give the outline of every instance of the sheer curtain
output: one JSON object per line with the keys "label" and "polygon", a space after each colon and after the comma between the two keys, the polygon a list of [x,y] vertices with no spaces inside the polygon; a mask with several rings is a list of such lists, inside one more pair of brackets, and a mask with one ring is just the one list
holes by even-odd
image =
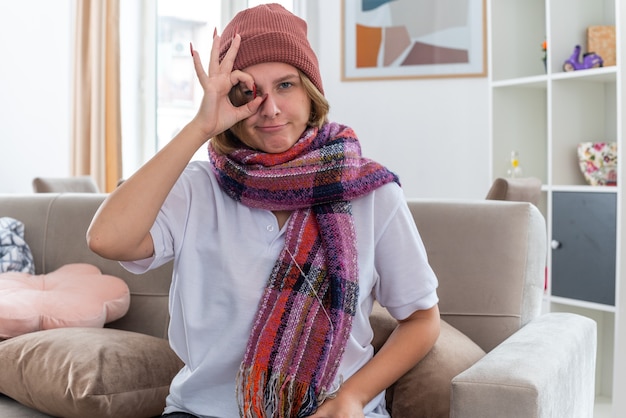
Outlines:
{"label": "sheer curtain", "polygon": [[121,137],[120,104],[119,0],[76,0],[76,21],[73,110],[72,149],[72,175],[90,175],[95,179],[100,189],[108,192],[113,190],[121,177]]}

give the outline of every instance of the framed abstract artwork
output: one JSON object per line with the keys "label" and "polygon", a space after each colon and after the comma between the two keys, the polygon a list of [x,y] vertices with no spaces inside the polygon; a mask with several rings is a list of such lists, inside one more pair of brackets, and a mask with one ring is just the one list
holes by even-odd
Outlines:
{"label": "framed abstract artwork", "polygon": [[486,19],[485,0],[343,0],[342,15],[342,80],[453,77],[486,77]]}

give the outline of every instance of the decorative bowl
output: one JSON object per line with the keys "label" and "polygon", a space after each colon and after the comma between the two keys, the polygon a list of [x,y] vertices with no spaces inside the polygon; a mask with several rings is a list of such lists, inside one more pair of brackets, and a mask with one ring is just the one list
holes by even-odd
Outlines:
{"label": "decorative bowl", "polygon": [[580,169],[587,183],[593,186],[602,185],[617,185],[617,142],[583,142],[578,145],[577,150]]}

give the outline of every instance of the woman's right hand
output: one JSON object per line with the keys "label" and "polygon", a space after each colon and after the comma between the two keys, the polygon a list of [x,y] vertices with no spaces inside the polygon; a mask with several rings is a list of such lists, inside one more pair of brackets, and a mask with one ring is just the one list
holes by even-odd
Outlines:
{"label": "woman's right hand", "polygon": [[220,38],[215,31],[213,41],[208,68],[208,72],[205,72],[198,52],[192,49],[193,62],[197,78],[203,90],[203,98],[199,109],[195,117],[190,123],[200,129],[206,140],[228,129],[238,122],[252,115],[256,112],[263,101],[263,97],[258,97],[240,106],[235,106],[229,98],[229,93],[234,86],[241,84],[251,91],[254,89],[254,81],[251,75],[239,70],[233,70],[234,63],[241,41],[239,33],[235,35],[227,52],[220,63],[219,58]]}
{"label": "woman's right hand", "polygon": [[153,254],[154,246],[150,233],[150,229],[154,222],[161,207],[174,184],[196,151],[209,139],[229,128],[237,122],[254,114],[262,103],[264,98],[258,97],[240,106],[234,106],[228,97],[232,87],[241,84],[250,90],[254,90],[254,81],[250,74],[237,70],[233,71],[233,65],[241,40],[240,34],[235,35],[230,47],[220,64],[219,59],[219,37],[215,34],[208,71],[204,71],[198,52],[192,51],[195,70],[204,94],[200,107],[195,117],[149,161],[108,196],[97,212],[88,230],[87,237],[90,248],[103,257],[118,260],[136,260],[148,257]]}

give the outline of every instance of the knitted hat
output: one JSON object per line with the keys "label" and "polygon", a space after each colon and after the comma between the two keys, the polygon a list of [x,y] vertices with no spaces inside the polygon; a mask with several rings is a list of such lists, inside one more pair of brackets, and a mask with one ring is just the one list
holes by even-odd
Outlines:
{"label": "knitted hat", "polygon": [[223,59],[237,30],[241,37],[241,44],[234,63],[234,69],[240,70],[255,64],[270,62],[279,62],[289,64],[299,69],[306,75],[322,94],[324,93],[317,58],[307,39],[307,25],[305,21],[291,13],[280,5],[275,4],[264,4],[244,10],[238,13],[225,28],[221,37],[220,48],[220,61]]}

